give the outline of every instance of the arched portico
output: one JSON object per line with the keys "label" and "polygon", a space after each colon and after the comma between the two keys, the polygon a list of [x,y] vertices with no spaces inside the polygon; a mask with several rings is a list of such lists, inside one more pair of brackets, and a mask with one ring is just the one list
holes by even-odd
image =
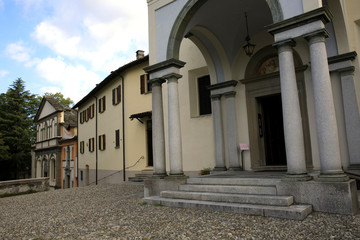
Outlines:
{"label": "arched portico", "polygon": [[[180,112],[179,108],[178,81],[181,77],[180,70],[186,63],[179,59],[180,45],[185,36],[197,45],[208,64],[209,72],[212,78],[211,92],[213,111],[212,116],[214,125],[215,169],[222,170],[226,168],[237,170],[242,167],[239,160],[236,97],[239,93],[238,78],[235,78],[236,69],[235,64],[240,56],[242,64],[239,68],[244,68],[248,60],[242,49],[247,34],[244,13],[247,12],[249,17],[249,34],[258,46],[257,52],[261,46],[274,44],[278,50],[280,71],[282,106],[284,113],[284,129],[286,150],[288,158],[288,172],[290,177],[301,180],[309,179],[306,173],[305,150],[299,100],[297,96],[298,91],[292,49],[298,38],[309,39],[310,46],[314,43],[312,39],[325,30],[324,25],[329,21],[331,16],[327,10],[320,8],[295,18],[284,19],[283,11],[279,1],[252,0],[240,1],[230,0],[225,3],[213,0],[191,0],[186,2],[178,14],[171,28],[166,49],[166,59],[145,69],[150,75],[150,80],[153,84],[153,116],[159,120],[158,126],[154,118],[154,157],[162,155],[159,159],[165,159],[165,147],[160,145],[165,145],[164,126],[160,119],[163,119],[161,83],[167,82],[168,94],[168,124],[170,171],[170,175],[182,175],[182,149]],[[340,159],[336,157],[332,160],[334,169],[326,170],[325,165],[330,165],[324,162],[322,167],[325,172],[338,174],[342,178],[338,163]],[[165,161],[161,160],[161,167],[157,168],[155,163],[155,173],[162,176],[166,175]],[[321,129],[318,134],[320,140],[329,143],[334,150],[336,144],[324,139],[327,131]],[[324,102],[315,106],[327,106],[330,114],[335,107]],[[269,25],[270,33],[275,37],[263,39],[257,36],[271,35],[264,28]],[[320,62],[319,57],[313,54],[314,48],[310,48],[310,55],[317,59],[312,63]],[[292,13],[299,13],[299,10],[295,11],[287,9],[287,17]],[[336,128],[336,120],[328,124]],[[321,75],[325,72],[325,66],[321,66]],[[340,150],[335,150],[334,154],[338,155]],[[225,119],[221,116],[225,111]],[[333,98],[329,95],[323,98]],[[317,78],[316,73],[313,78]]]}

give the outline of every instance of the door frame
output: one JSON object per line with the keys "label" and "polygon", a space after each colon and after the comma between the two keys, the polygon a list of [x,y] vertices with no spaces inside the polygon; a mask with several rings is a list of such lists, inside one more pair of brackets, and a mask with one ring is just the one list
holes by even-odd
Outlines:
{"label": "door frame", "polygon": [[[251,156],[251,168],[256,171],[271,170],[286,170],[287,166],[267,166],[266,163],[264,141],[259,138],[258,113],[261,109],[260,101],[258,101],[258,98],[281,93],[280,82],[280,75],[278,71],[264,75],[247,78],[239,81],[244,84],[245,84],[248,120]],[[311,153],[310,138],[308,118],[306,103],[306,96],[304,80],[304,72],[308,67],[304,65],[296,68],[296,75],[300,104],[300,108],[303,121],[303,127],[305,151],[305,155],[307,168],[312,168]]]}

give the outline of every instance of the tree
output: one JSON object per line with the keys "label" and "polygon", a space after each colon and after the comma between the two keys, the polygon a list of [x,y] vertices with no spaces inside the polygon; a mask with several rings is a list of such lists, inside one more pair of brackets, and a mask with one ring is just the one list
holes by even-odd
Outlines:
{"label": "tree", "polygon": [[[47,96],[53,96],[62,106],[67,107],[72,107],[74,104],[73,100],[72,100],[69,98],[65,98],[63,94],[59,92],[53,93],[46,92],[44,95],[44,97]],[[40,100],[41,102],[41,99]]]}
{"label": "tree", "polygon": [[[25,90],[24,82],[21,78],[17,78],[13,83],[5,94],[1,94],[0,98],[0,129],[1,141],[0,145],[7,155],[3,159],[1,168],[5,173],[7,179],[17,179],[21,175],[23,176],[29,173],[31,168],[31,145],[33,138],[34,140],[35,132],[33,119],[38,106],[34,107],[37,103],[36,96]],[[4,180],[4,172],[1,175],[2,180]]]}

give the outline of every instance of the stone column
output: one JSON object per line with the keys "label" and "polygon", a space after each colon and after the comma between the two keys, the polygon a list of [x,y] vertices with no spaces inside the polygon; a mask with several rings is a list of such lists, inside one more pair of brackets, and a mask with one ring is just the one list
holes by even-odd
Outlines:
{"label": "stone column", "polygon": [[214,171],[226,171],[225,163],[224,159],[223,138],[222,124],[221,113],[221,104],[220,100],[221,96],[220,94],[215,94],[217,95],[211,95],[212,103],[212,114],[213,120],[214,138],[215,160],[215,166]]}
{"label": "stone column", "polygon": [[285,176],[285,180],[289,180],[304,181],[312,179],[307,173],[306,169],[305,152],[303,134],[302,119],[297,84],[294,64],[293,55],[293,51],[292,47],[296,44],[293,40],[289,40],[281,42],[275,44],[278,48],[280,75],[280,81],[282,102],[283,116],[284,132],[287,163],[287,175]]}
{"label": "stone column", "polygon": [[167,175],[166,172],[165,146],[164,127],[163,109],[162,88],[161,84],[166,81],[162,79],[152,79],[148,81],[152,83],[152,134],[153,148],[154,170],[153,176],[163,177]]}
{"label": "stone column", "polygon": [[338,133],[336,117],[329,71],[325,42],[326,33],[325,30],[320,30],[305,36],[308,41],[310,46],[311,70],[314,93],[315,115],[316,121],[319,150],[321,170],[321,173],[319,177],[319,181],[345,181],[349,178],[343,173],[340,155],[340,151]]}
{"label": "stone column", "polygon": [[169,153],[170,171],[170,175],[183,175],[182,156],[181,130],[180,123],[179,95],[178,94],[178,79],[182,77],[181,75],[176,73],[172,73],[162,77],[167,80],[168,90],[168,124],[169,146]]}
{"label": "stone column", "polygon": [[238,147],[237,134],[235,105],[235,97],[236,93],[235,91],[231,91],[223,94],[225,96],[226,100],[226,115],[227,131],[226,135],[227,137],[227,141],[229,160],[229,170],[233,170],[236,171],[241,170],[240,164],[238,156]]}

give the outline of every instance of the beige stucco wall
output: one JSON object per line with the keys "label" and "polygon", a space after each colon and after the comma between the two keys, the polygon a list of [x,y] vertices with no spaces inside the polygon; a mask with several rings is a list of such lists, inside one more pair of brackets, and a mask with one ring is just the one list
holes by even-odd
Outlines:
{"label": "beige stucco wall", "polygon": [[[117,77],[107,84],[95,94],[93,98],[82,105],[78,110],[79,114],[93,104],[95,104],[94,118],[80,125],[80,117],[78,123],[79,128],[78,132],[79,138],[78,142],[79,146],[79,170],[83,172],[83,180],[80,185],[84,185],[87,164],[89,166],[90,178],[90,183],[95,181],[96,157],[96,150],[98,155],[98,178],[99,182],[117,181],[122,181],[122,177],[109,177],[105,174],[113,175],[115,172],[120,171],[119,176],[122,176],[123,164],[123,141],[125,141],[125,166],[127,169],[126,177],[135,176],[135,172],[139,172],[147,167],[146,131],[145,124],[142,124],[136,120],[131,121],[128,117],[132,114],[148,111],[151,111],[151,93],[140,95],[140,75],[145,73],[142,69],[148,65],[147,61],[129,69],[120,76]],[[121,97],[121,102],[116,105],[112,105],[112,90],[120,85],[125,88],[124,93]],[[103,113],[99,113],[98,109],[96,109],[96,103],[95,96],[98,99],[103,97],[105,95],[106,109]],[[106,137],[106,149],[102,150],[96,149],[96,142],[98,142],[98,136],[103,135],[104,133]],[[115,147],[115,131],[120,129],[120,147]],[[94,137],[94,152],[89,152],[88,147],[88,143],[89,139]],[[125,107],[124,121],[125,125],[125,139],[123,139],[123,131],[122,126],[123,116],[123,100]],[[84,153],[80,154],[80,143],[83,140],[85,144]],[[133,167],[128,168],[136,163],[140,159],[141,160]],[[97,137],[96,134],[96,118],[97,120]],[[122,76],[124,80],[124,86],[122,86]],[[144,159],[139,158],[144,155]]]}

